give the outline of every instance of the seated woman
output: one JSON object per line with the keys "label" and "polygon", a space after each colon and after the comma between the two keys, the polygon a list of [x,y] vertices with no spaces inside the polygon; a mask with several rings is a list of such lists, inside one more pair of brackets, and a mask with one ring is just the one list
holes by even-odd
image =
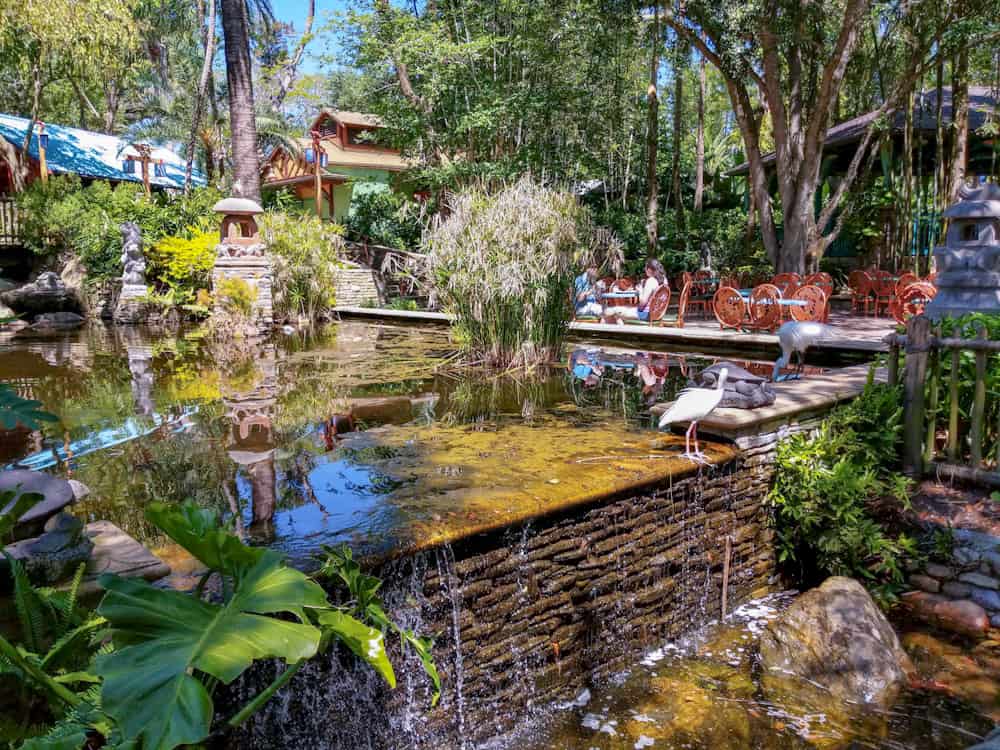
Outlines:
{"label": "seated woman", "polygon": [[639,299],[637,307],[625,306],[616,306],[606,310],[602,322],[616,322],[620,325],[624,325],[624,320],[629,319],[649,321],[649,303],[655,291],[666,282],[665,272],[661,263],[655,259],[648,259],[645,265],[646,278],[638,288],[638,295]]}
{"label": "seated woman", "polygon": [[602,284],[597,280],[598,269],[594,266],[590,266],[583,273],[574,280],[574,303],[575,317],[600,317],[603,313],[603,308],[599,301]]}

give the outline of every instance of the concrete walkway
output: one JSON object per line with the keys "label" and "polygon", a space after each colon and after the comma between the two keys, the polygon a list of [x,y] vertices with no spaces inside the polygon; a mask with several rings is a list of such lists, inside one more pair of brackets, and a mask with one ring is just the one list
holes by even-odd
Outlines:
{"label": "concrete walkway", "polygon": [[[713,318],[688,318],[684,328],[658,327],[630,324],[624,326],[585,322],[574,322],[569,325],[570,332],[590,338],[603,338],[641,340],[672,343],[684,346],[704,349],[720,345],[727,349],[777,349],[778,337],[768,333],[722,330]],[[835,311],[831,316],[830,324],[838,334],[836,338],[825,342],[817,348],[833,351],[849,351],[875,353],[887,351],[887,346],[882,340],[896,325],[892,319],[855,316]],[[334,310],[343,317],[356,317],[419,323],[446,324],[450,319],[448,315],[438,312],[400,310],[344,306]]]}

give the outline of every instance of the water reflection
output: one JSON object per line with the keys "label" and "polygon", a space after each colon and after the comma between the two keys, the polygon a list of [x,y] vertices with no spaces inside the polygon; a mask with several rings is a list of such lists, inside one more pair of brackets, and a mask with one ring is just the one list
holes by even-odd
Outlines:
{"label": "water reflection", "polygon": [[[77,476],[94,491],[80,510],[91,518],[108,518],[135,536],[156,544],[155,531],[145,524],[141,510],[148,502],[192,500],[219,509],[249,538],[303,554],[322,543],[343,540],[381,551],[401,542],[436,538],[461,524],[474,529],[613,482],[626,483],[652,477],[676,457],[672,440],[650,433],[649,405],[670,397],[714,357],[570,346],[563,364],[528,376],[493,376],[447,369],[453,350],[446,331],[352,322],[254,347],[221,348],[193,333],[153,337],[136,328],[94,328],[46,339],[0,337],[0,378],[61,416],[62,422],[41,432],[11,431],[0,440],[4,463]],[[601,462],[618,462],[611,474]]]}

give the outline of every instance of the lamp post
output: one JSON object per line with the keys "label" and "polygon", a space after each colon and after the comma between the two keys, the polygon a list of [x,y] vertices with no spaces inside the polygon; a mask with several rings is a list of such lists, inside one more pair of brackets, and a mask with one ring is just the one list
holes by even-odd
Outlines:
{"label": "lamp post", "polygon": [[312,139],[313,164],[314,170],[315,202],[316,211],[318,219],[322,219],[322,203],[323,199],[322,190],[321,165],[322,160],[321,156],[322,152],[320,140],[320,134],[318,130],[312,130],[310,134]]}
{"label": "lamp post", "polygon": [[39,149],[38,147],[40,176],[43,183],[47,183],[48,172],[47,165],[47,149],[49,140],[49,136],[45,132],[45,124],[41,121],[36,121],[38,128]]}
{"label": "lamp post", "polygon": [[123,161],[123,171],[130,174],[134,173],[134,167],[130,165],[138,161],[141,165],[142,180],[147,197],[151,195],[151,187],[149,165],[154,164],[155,172],[157,176],[165,176],[165,170],[162,160],[154,160],[152,157],[153,148],[146,144],[132,144],[132,148],[137,152],[138,155],[126,154]]}

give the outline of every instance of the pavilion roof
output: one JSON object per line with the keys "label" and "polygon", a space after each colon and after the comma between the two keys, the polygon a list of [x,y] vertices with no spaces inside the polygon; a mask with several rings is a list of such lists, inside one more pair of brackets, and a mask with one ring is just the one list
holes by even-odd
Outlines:
{"label": "pavilion roof", "polygon": [[[45,122],[45,133],[50,137],[46,153],[46,163],[49,170],[56,174],[76,174],[88,178],[98,178],[116,181],[142,182],[141,173],[138,167],[133,175],[122,169],[122,158],[132,151],[132,142],[116,136]],[[150,169],[150,183],[154,186],[181,189],[184,185],[185,159],[163,146],[153,149],[153,159],[162,159],[166,176],[157,176]],[[7,114],[0,114],[0,135],[20,150],[30,123],[29,119]],[[37,125],[33,130],[27,154],[33,159],[39,160]],[[195,168],[192,173],[192,185],[203,186],[207,182],[203,174]]]}

